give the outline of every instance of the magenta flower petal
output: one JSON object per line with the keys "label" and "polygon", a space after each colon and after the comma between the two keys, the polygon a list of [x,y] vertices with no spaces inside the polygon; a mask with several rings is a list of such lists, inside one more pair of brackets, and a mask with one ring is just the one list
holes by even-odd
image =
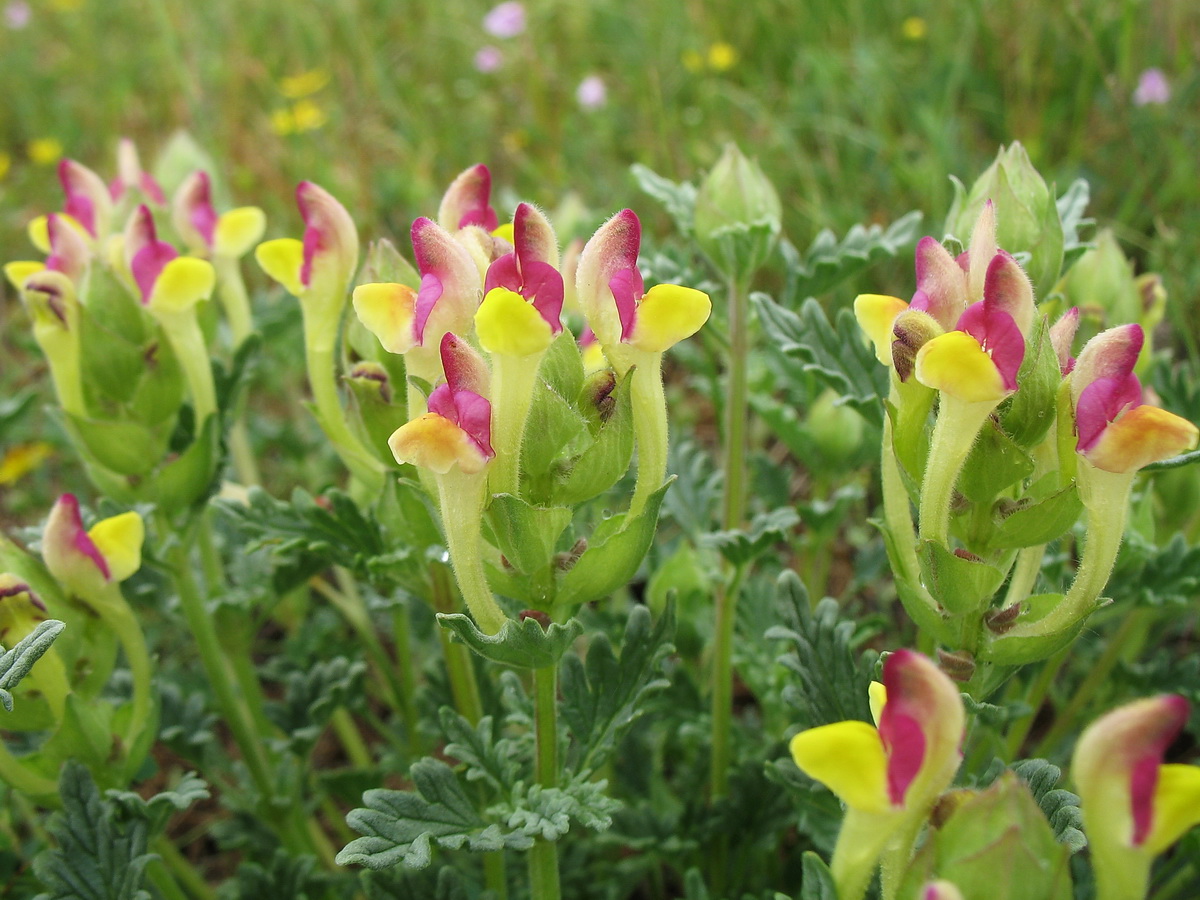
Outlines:
{"label": "magenta flower petal", "polygon": [[422,276],[414,309],[414,334],[418,344],[422,344],[426,325],[434,307],[443,294],[443,285],[438,276],[432,273],[428,273]]}
{"label": "magenta flower petal", "polygon": [[110,578],[110,571],[106,560],[88,534],[83,525],[78,501],[74,494],[66,493],[59,498],[57,505],[63,509],[67,518],[67,529],[72,547],[77,551],[91,560],[106,580]]}
{"label": "magenta flower petal", "polygon": [[948,330],[952,328],[966,306],[966,275],[962,268],[937,239],[927,235],[918,242],[915,255],[917,291],[910,305],[919,310],[927,312],[944,328]]}
{"label": "magenta flower petal", "polygon": [[1099,440],[1105,428],[1123,413],[1142,404],[1142,390],[1138,378],[1131,374],[1099,377],[1084,388],[1077,403],[1076,412],[1077,450],[1082,453],[1091,449]]}
{"label": "magenta flower petal", "polygon": [[561,314],[564,298],[564,284],[561,274],[550,264],[539,261],[533,261],[524,266],[524,284],[521,292],[523,296],[530,300],[556,335],[562,331]]}
{"label": "magenta flower petal", "polygon": [[502,287],[521,294],[522,276],[518,264],[516,251],[503,255],[492,262],[486,273],[484,287],[484,296],[495,287]]}
{"label": "magenta flower petal", "polygon": [[73,160],[65,159],[58,164],[58,175],[66,197],[64,211],[78,221],[93,237],[97,236],[98,225],[94,192],[98,188],[107,194],[107,190],[97,176],[88,169]]}
{"label": "magenta flower petal", "polygon": [[428,411],[435,413],[457,424],[458,420],[458,412],[453,399],[454,391],[448,382],[439,385],[430,393],[426,403]]}
{"label": "magenta flower petal", "polygon": [[141,189],[151,201],[157,205],[162,206],[166,205],[166,198],[165,193],[160,185],[154,177],[148,173],[142,172],[140,178],[140,185]]}
{"label": "magenta flower petal", "polygon": [[1130,779],[1131,810],[1134,823],[1133,844],[1139,847],[1148,837],[1153,824],[1154,801],[1161,764],[1167,749],[1182,730],[1188,719],[1190,707],[1186,699],[1179,695],[1168,695],[1162,698],[1165,714],[1161,721],[1161,729],[1145,743],[1143,756],[1133,761]]}
{"label": "magenta flower petal", "polygon": [[1025,273],[1013,257],[1005,251],[999,251],[990,262],[986,271],[984,283],[984,297],[989,305],[1002,310],[1011,316],[1023,334],[1029,334],[1034,321],[1035,311],[1033,287]]}
{"label": "magenta flower petal", "polygon": [[1101,378],[1128,374],[1132,372],[1144,344],[1144,333],[1140,325],[1132,323],[1108,329],[1095,336],[1085,344],[1080,353],[1072,377],[1072,392],[1077,401],[1082,392],[1090,383]]}
{"label": "magenta flower petal", "polygon": [[889,708],[892,704],[889,699],[882,712],[879,730],[888,757],[887,780],[889,799],[894,806],[902,806],[908,789],[919,772],[924,761],[926,746],[925,736],[919,723],[913,718],[893,709],[889,716]]}
{"label": "magenta flower petal", "polygon": [[1002,377],[1006,391],[1017,390],[1017,375],[1024,358],[1025,346],[1024,336],[1011,315],[987,301],[980,301],[967,308],[959,319],[957,329],[969,334],[979,342],[984,351],[988,353]]}
{"label": "magenta flower petal", "polygon": [[195,227],[209,247],[213,245],[218,217],[211,200],[211,186],[210,179],[206,172],[200,171],[195,176],[193,192],[189,198],[188,209],[188,220]]}
{"label": "magenta flower petal", "polygon": [[132,274],[141,294],[143,304],[148,303],[152,294],[155,283],[165,266],[179,255],[171,245],[164,242],[156,241],[146,245],[134,256],[131,266]]}
{"label": "magenta flower petal", "polygon": [[447,383],[453,393],[465,390],[485,397],[489,394],[490,370],[486,362],[470,344],[453,333],[448,332],[442,337],[439,349],[440,358]]}
{"label": "magenta flower petal", "polygon": [[462,390],[455,393],[453,397],[457,413],[457,423],[472,440],[487,459],[493,457],[495,453],[490,442],[491,418],[491,405],[488,400],[471,391]]}
{"label": "magenta flower petal", "polygon": [[438,212],[437,221],[443,228],[455,230],[472,225],[478,225],[490,232],[498,226],[498,218],[490,203],[491,180],[489,168],[483,164],[478,164],[458,174],[443,196]]}
{"label": "magenta flower petal", "polygon": [[644,282],[636,266],[616,271],[610,278],[608,285],[615,302],[621,325],[621,341],[627,340],[632,333],[635,323],[637,302],[644,296]]}

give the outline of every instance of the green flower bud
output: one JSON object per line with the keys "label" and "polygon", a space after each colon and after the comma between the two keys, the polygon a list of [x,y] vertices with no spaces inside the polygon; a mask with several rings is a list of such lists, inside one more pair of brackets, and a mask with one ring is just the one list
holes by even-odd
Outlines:
{"label": "green flower bud", "polygon": [[1008,148],[1002,147],[992,165],[977,179],[968,193],[960,182],[954,179],[956,196],[947,218],[946,230],[959,237],[969,234],[985,203],[990,199],[996,210],[997,244],[1014,255],[1029,253],[1030,258],[1024,267],[1039,297],[1046,297],[1057,282],[1063,259],[1063,231],[1054,193],[1031,163],[1025,150],[1019,142],[1013,142]]}
{"label": "green flower bud", "polygon": [[896,897],[922,897],[921,887],[939,878],[953,883],[964,897],[987,897],[991,900],[1069,900],[1072,896],[1068,846],[1059,843],[1025,783],[1012,773],[1006,773],[994,785],[959,802],[940,825],[934,828],[906,874]]}
{"label": "green flower bud", "polygon": [[1078,306],[1085,318],[1098,319],[1102,327],[1142,321],[1142,297],[1133,275],[1132,264],[1123,253],[1113,232],[1106,229],[1097,234],[1094,247],[1083,254],[1068,271],[1062,282],[1061,290],[1065,297],[1067,306]]}
{"label": "green flower bud", "polygon": [[746,158],[734,144],[730,143],[700,186],[696,198],[694,217],[694,229],[697,241],[703,251],[725,275],[747,281],[763,263],[773,248],[781,229],[781,204],[776,190],[756,163]]}
{"label": "green flower bud", "polygon": [[828,465],[841,468],[854,463],[862,443],[864,424],[862,417],[848,405],[838,403],[839,393],[827,388],[817,399],[809,411],[808,418],[808,431],[814,443]]}
{"label": "green flower bud", "polygon": [[402,255],[389,239],[380,239],[370,243],[357,284],[394,283],[403,284],[414,289],[420,288],[421,276],[411,262]]}

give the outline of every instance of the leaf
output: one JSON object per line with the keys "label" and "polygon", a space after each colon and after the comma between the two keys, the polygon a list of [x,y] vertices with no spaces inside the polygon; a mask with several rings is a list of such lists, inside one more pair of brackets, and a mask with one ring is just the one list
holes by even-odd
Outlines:
{"label": "leaf", "polygon": [[552,623],[545,629],[536,618],[528,617],[519,621],[510,619],[505,622],[498,634],[493,635],[483,634],[468,615],[438,613],[438,623],[449,630],[460,640],[481,656],[494,662],[519,668],[537,669],[555,665],[584,630],[579,620],[571,619],[562,624]]}
{"label": "leaf", "polygon": [[353,810],[346,817],[350,827],[364,836],[354,840],[336,855],[338,865],[362,865],[372,869],[385,869],[401,864],[411,869],[421,869],[430,865],[433,845],[448,849],[466,849],[477,852],[506,849],[528,850],[534,841],[522,831],[506,831],[496,824],[489,824],[477,811],[451,768],[442,761],[426,758],[414,763],[409,773],[416,791],[370,790],[363,795],[365,807]]}
{"label": "leaf", "polygon": [[518,573],[529,575],[541,571],[552,563],[558,540],[571,521],[573,511],[566,507],[536,507],[514,494],[497,494],[492,496],[486,515],[495,537],[497,547]]}
{"label": "leaf", "polygon": [[347,706],[362,696],[366,664],[360,660],[353,661],[341,656],[315,663],[305,670],[289,672],[285,679],[285,696],[282,702],[268,703],[266,714],[286,736],[282,743],[295,754],[304,755],[312,748],[337,708]]}
{"label": "leaf", "polygon": [[631,167],[631,171],[640,189],[661,204],[674,221],[679,231],[686,235],[692,233],[694,211],[697,192],[695,186],[688,182],[676,183],[656,173],[644,165],[635,163]]}
{"label": "leaf", "polygon": [[446,757],[458,760],[464,767],[464,774],[468,781],[482,781],[498,792],[507,792],[518,779],[521,767],[517,760],[517,742],[507,738],[494,738],[493,717],[483,716],[475,727],[465,718],[449,707],[443,706],[439,711],[442,729],[448,740],[443,751]]}
{"label": "leaf", "polygon": [[48,890],[34,900],[150,900],[151,895],[142,885],[146,866],[158,856],[147,852],[148,843],[160,833],[171,813],[189,807],[195,800],[208,797],[207,789],[196,775],[186,774],[173,791],[164,792],[146,800],[131,792],[111,791],[103,799],[87,768],[76,760],[67,760],[59,780],[59,793],[64,808],[52,816],[47,827],[59,846],[44,850],[32,861],[35,874]]}
{"label": "leaf", "polygon": [[989,503],[1004,489],[1030,475],[1034,470],[1034,463],[1028,453],[1000,428],[993,420],[989,419],[982,427],[959,476],[956,488],[973,503]]}
{"label": "leaf", "polygon": [[552,501],[558,504],[574,506],[592,498],[607,490],[628,470],[634,447],[631,380],[627,377],[618,382],[610,396],[612,402],[611,413],[602,421],[591,445],[570,464],[569,473],[552,488]]}
{"label": "leaf", "polygon": [[787,540],[788,534],[800,521],[800,517],[794,508],[789,506],[756,515],[747,530],[716,531],[701,537],[701,544],[715,548],[734,566],[743,566],[770,550],[776,544]]}
{"label": "leaf", "polygon": [[13,711],[12,692],[47,650],[66,626],[59,620],[46,620],[39,623],[33,631],[0,657],[0,703],[8,713]]}
{"label": "leaf", "polygon": [[914,209],[885,228],[877,224],[865,227],[860,224],[853,225],[839,244],[833,231],[827,229],[820,232],[801,259],[794,247],[789,249],[791,258],[787,274],[787,297],[811,297],[825,293],[840,283],[876,263],[895,256],[916,244],[923,213]]}
{"label": "leaf", "polygon": [[567,765],[580,778],[589,776],[608,758],[621,735],[644,712],[645,700],[649,694],[667,687],[669,683],[661,674],[663,660],[674,649],[671,643],[675,627],[674,607],[671,603],[653,628],[649,610],[642,606],[633,606],[627,620],[619,659],[606,635],[597,633],[589,645],[585,661],[574,655],[564,658],[560,675],[560,716],[574,738]]}
{"label": "leaf", "polygon": [[837,891],[833,876],[827,864],[813,851],[806,851],[802,858],[802,871],[801,892],[797,900],[837,900]]}
{"label": "leaf", "polygon": [[1078,518],[1083,507],[1073,480],[1067,487],[1038,502],[1018,508],[1004,517],[988,540],[988,547],[999,549],[1013,549],[1035,546],[1054,540],[1066,533]]}
{"label": "leaf", "polygon": [[[568,832],[572,821],[593,831],[605,831],[612,825],[612,816],[623,804],[604,793],[608,782],[577,778],[558,788],[546,788],[539,784],[517,785],[513,793],[512,807],[505,819],[506,826],[518,830],[531,838],[556,841]],[[489,812],[501,812],[497,809]]]}
{"label": "leaf", "polygon": [[790,625],[771,628],[765,636],[769,639],[789,641],[795,649],[780,658],[780,662],[798,676],[798,680],[784,690],[784,699],[802,712],[802,726],[809,728],[849,720],[872,721],[868,701],[868,691],[876,659],[870,651],[856,655],[853,648],[856,622],[840,619],[838,602],[832,598],[826,598],[810,611],[808,593],[796,573],[789,571],[782,574],[777,583],[778,598]]}
{"label": "leaf", "polygon": [[322,897],[320,883],[313,873],[316,863],[315,856],[291,856],[281,848],[276,848],[269,862],[265,865],[250,859],[244,859],[238,867],[233,883],[237,886],[232,896],[257,900],[307,900]]}
{"label": "leaf", "polygon": [[1087,840],[1082,831],[1082,819],[1079,806],[1080,798],[1071,792],[1055,788],[1061,779],[1061,769],[1043,759],[1033,759],[1016,762],[1011,767],[1013,772],[1025,782],[1048,820],[1058,841],[1068,846],[1073,854],[1087,846]]}
{"label": "leaf", "polygon": [[811,298],[804,301],[798,313],[779,305],[766,295],[756,292],[750,296],[766,335],[772,338],[778,351],[801,359],[804,370],[816,374],[822,382],[844,396],[846,402],[872,424],[881,428],[883,412],[881,398],[886,396],[888,388],[888,369],[880,364],[864,338],[852,312],[846,309],[838,310],[833,326],[818,302]]}
{"label": "leaf", "polygon": [[362,880],[367,900],[471,900],[476,897],[480,900],[488,900],[495,896],[490,892],[478,895],[468,893],[464,877],[456,867],[444,866],[435,874],[429,871],[415,872],[398,869],[387,871],[369,871],[363,873]]}
{"label": "leaf", "polygon": [[1064,194],[1057,199],[1057,207],[1062,226],[1064,246],[1063,271],[1090,247],[1090,243],[1082,241],[1079,235],[1080,228],[1094,225],[1094,220],[1084,216],[1089,201],[1090,189],[1086,179],[1080,178],[1074,181]]}

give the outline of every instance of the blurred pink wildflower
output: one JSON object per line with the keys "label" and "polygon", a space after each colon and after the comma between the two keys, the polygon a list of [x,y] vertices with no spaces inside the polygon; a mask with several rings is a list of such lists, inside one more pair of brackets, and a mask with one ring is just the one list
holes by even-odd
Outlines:
{"label": "blurred pink wildflower", "polygon": [[500,49],[491,45],[486,45],[478,50],[474,57],[474,65],[477,71],[487,74],[495,71],[500,68],[503,62],[503,55]]}
{"label": "blurred pink wildflower", "polygon": [[1141,73],[1137,87],[1133,95],[1133,101],[1136,106],[1143,106],[1153,104],[1166,104],[1170,98],[1170,87],[1164,72],[1158,68],[1148,68]]}
{"label": "blurred pink wildflower", "polygon": [[585,109],[597,109],[605,105],[607,98],[607,90],[604,80],[598,75],[592,74],[583,79],[576,90],[576,98],[579,104]]}
{"label": "blurred pink wildflower", "polygon": [[28,26],[31,20],[32,14],[30,6],[25,0],[13,0],[4,7],[3,17],[5,25],[12,30],[21,30]]}
{"label": "blurred pink wildflower", "polygon": [[483,21],[484,30],[495,38],[509,38],[514,37],[522,33],[526,26],[526,17],[524,5],[518,0],[506,0],[493,8],[487,13]]}

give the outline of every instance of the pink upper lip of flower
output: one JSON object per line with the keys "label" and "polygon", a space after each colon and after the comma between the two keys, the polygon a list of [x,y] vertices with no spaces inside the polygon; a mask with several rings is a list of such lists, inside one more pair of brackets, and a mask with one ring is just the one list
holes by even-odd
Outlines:
{"label": "pink upper lip of flower", "polygon": [[526,203],[518,206],[514,220],[514,250],[495,260],[489,267],[485,277],[484,294],[499,286],[518,293],[531,302],[556,335],[562,331],[561,314],[564,298],[564,284],[562,276],[544,257],[549,248],[539,245],[539,237],[545,240],[547,236],[536,234],[538,225],[535,211]]}

